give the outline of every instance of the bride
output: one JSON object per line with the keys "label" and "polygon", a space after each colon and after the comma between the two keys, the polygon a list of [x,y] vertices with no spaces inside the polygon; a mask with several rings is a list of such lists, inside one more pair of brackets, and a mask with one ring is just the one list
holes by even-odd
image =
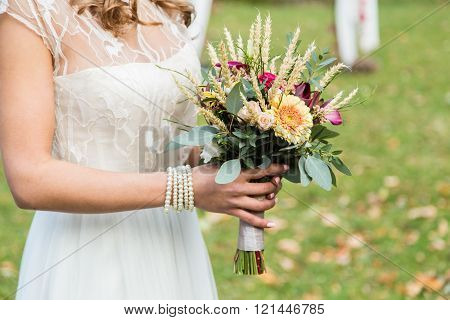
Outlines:
{"label": "bride", "polygon": [[[233,184],[219,185],[214,182],[216,167],[207,165],[197,166],[198,154],[195,149],[181,149],[177,152],[166,152],[166,145],[181,129],[176,123],[195,124],[196,113],[178,90],[171,70],[182,72],[188,70],[199,77],[200,66],[196,51],[187,34],[193,11],[192,5],[180,0],[0,0],[0,144],[5,173],[14,199],[20,208],[36,211],[27,240],[21,265],[16,299],[216,299],[217,292],[208,254],[200,230],[196,212],[171,210],[165,214],[166,194],[168,177],[167,168],[188,164],[192,165],[192,177],[195,206],[204,210],[232,215],[261,228],[273,227],[272,223],[253,214],[272,208],[281,185],[280,177],[287,169],[276,164],[264,170],[245,171]],[[250,183],[252,179],[273,175],[272,181],[265,183]],[[265,195],[263,201],[253,198]]]}

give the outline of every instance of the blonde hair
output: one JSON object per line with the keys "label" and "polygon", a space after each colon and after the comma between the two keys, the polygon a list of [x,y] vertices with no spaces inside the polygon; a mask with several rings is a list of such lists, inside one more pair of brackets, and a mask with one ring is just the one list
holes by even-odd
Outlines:
{"label": "blonde hair", "polygon": [[[120,35],[125,29],[127,27],[134,24],[151,25],[160,25],[161,23],[157,21],[141,21],[138,16],[137,9],[137,0],[130,0],[127,2],[120,0],[70,0],[70,4],[75,7],[76,7],[78,14],[82,14],[86,11],[89,11],[93,17],[97,18],[105,30],[108,30],[112,32],[116,35]],[[165,11],[170,15],[174,15],[179,14],[186,26],[190,25],[192,21],[192,17],[194,10],[193,6],[186,0],[146,0],[154,3]]]}

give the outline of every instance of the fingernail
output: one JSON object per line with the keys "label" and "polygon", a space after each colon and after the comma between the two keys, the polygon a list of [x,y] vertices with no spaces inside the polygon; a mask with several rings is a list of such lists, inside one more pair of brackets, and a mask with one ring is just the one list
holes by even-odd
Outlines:
{"label": "fingernail", "polygon": [[278,176],[274,178],[274,181],[277,186],[279,185],[280,181],[280,176],[279,178]]}
{"label": "fingernail", "polygon": [[268,222],[267,225],[268,228],[274,228],[275,227],[275,223],[273,222]]}
{"label": "fingernail", "polygon": [[284,170],[287,171],[289,170],[289,165],[285,165],[287,164],[283,165]]}
{"label": "fingernail", "polygon": [[272,193],[270,194],[269,195],[269,200],[271,200],[276,196],[274,195],[276,194]]}

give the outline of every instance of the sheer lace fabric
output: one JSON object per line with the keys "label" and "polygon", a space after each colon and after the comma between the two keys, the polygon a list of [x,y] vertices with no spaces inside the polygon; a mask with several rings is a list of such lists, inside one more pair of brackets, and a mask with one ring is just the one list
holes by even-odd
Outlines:
{"label": "sheer lace fabric", "polygon": [[[56,127],[53,144],[53,157],[93,168],[121,172],[148,172],[165,170],[166,166],[184,164],[189,152],[188,148],[169,154],[164,147],[180,129],[176,122],[191,125],[195,125],[196,115],[194,107],[188,103],[177,87],[174,78],[187,85],[187,81],[176,73],[188,70],[196,76],[200,76],[200,66],[196,52],[190,42],[186,28],[149,1],[141,0],[138,4],[138,13],[142,21],[162,22],[160,26],[138,26],[129,29],[123,37],[117,38],[103,29],[89,13],[78,15],[66,0],[0,0],[0,14],[6,13],[40,36],[52,55],[54,66],[55,114]],[[37,211],[27,241],[22,264],[17,298],[34,299],[132,298],[136,299],[157,298],[203,298],[208,299],[217,297],[209,259],[200,231],[196,214],[166,215],[159,209],[136,211],[128,218],[129,212],[101,215],[87,215]],[[89,245],[89,249],[79,251],[29,284],[29,281],[68,254],[119,222],[117,226]]]}

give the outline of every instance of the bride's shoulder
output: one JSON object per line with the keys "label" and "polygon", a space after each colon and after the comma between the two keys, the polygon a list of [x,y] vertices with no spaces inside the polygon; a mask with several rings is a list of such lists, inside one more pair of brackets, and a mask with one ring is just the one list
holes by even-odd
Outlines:
{"label": "bride's shoulder", "polygon": [[69,9],[69,1],[51,0],[0,0],[0,15],[6,14],[33,31],[43,39],[45,44],[53,54],[62,30],[66,24],[64,21],[70,18]]}

